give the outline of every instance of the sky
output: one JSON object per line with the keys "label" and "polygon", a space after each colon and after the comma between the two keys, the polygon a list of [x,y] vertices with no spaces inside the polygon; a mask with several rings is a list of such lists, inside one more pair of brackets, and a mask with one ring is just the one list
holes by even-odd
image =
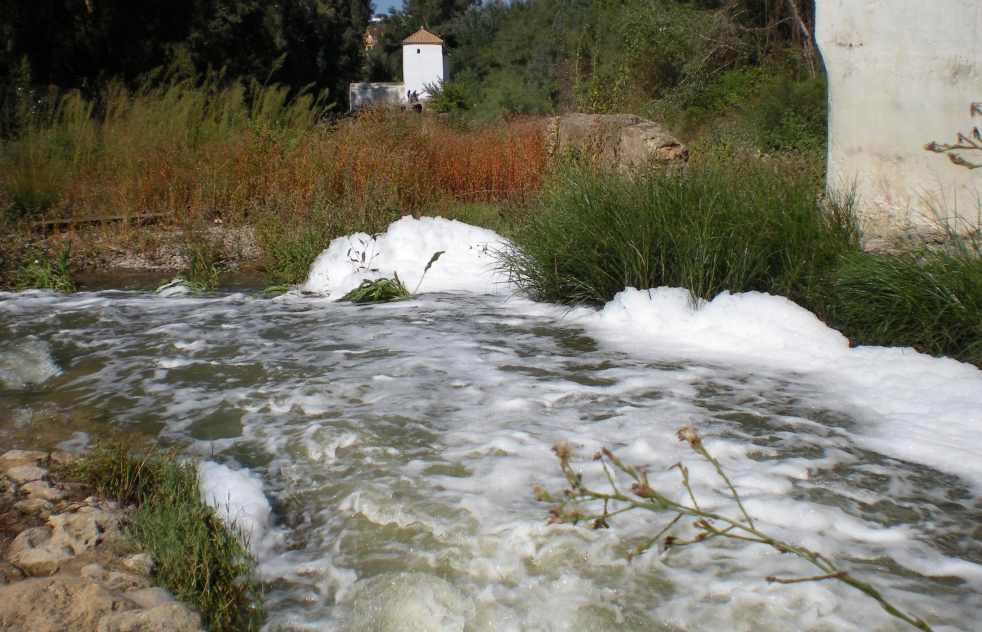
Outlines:
{"label": "sky", "polygon": [[392,8],[401,7],[402,3],[402,0],[375,0],[375,14],[386,14]]}

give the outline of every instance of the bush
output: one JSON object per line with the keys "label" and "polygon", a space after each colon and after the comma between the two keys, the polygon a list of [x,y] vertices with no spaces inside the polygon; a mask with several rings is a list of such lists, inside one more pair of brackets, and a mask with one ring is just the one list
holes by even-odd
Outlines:
{"label": "bush", "polygon": [[515,240],[516,247],[504,254],[504,262],[519,285],[536,299],[570,303],[604,303],[627,286],[642,288],[665,286],[686,287],[696,296],[708,299],[725,290],[736,292],[754,290],[784,295],[809,306],[825,275],[841,254],[857,250],[857,231],[851,210],[847,204],[822,203],[811,180],[757,163],[724,166],[696,166],[685,172],[661,171],[629,175],[580,171],[566,173],[558,180],[541,213]]}

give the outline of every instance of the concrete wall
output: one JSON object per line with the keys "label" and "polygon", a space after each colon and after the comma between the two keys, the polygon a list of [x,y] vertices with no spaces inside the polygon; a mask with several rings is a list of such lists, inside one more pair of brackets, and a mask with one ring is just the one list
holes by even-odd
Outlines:
{"label": "concrete wall", "polygon": [[349,88],[349,111],[374,103],[381,103],[389,105],[400,105],[406,103],[406,88],[404,83],[350,83]]}
{"label": "concrete wall", "polygon": [[448,78],[445,74],[443,46],[439,44],[405,44],[403,48],[403,78],[406,90],[418,92],[421,97],[426,97],[424,84],[434,84]]}
{"label": "concrete wall", "polygon": [[[980,210],[977,198],[982,192],[982,168],[972,171],[951,163],[946,155],[924,151],[924,145],[932,141],[955,144],[958,131],[967,135],[982,119],[970,117],[970,103],[982,101],[982,0],[816,0],[816,37],[829,77],[829,188],[855,188],[868,241],[874,245],[928,226],[932,203],[944,202],[945,212],[975,221]],[[982,152],[964,152],[964,158],[982,162]]]}

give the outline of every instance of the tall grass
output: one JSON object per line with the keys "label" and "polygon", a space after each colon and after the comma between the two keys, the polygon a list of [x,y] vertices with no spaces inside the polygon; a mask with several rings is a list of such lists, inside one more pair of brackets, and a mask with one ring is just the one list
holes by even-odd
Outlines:
{"label": "tall grass", "polygon": [[206,629],[215,632],[258,630],[263,617],[260,586],[252,576],[255,563],[241,534],[218,519],[213,510],[201,500],[195,464],[178,451],[132,453],[122,443],[109,443],[99,446],[58,473],[62,477],[94,486],[123,504],[136,503],[138,510],[126,526],[137,542],[154,557],[156,580],[180,599],[198,606]]}
{"label": "tall grass", "polygon": [[503,254],[503,263],[522,289],[536,299],[567,303],[605,303],[626,286],[641,288],[668,286],[688,288],[696,297],[710,299],[721,292],[762,291],[789,297],[844,333],[852,343],[911,347],[929,354],[950,356],[982,367],[982,232],[961,236],[941,221],[943,240],[913,239],[890,253],[865,251],[860,248],[856,221],[849,201],[821,197],[821,189],[805,170],[752,161],[738,164],[700,164],[688,170],[625,175],[587,171],[566,172],[556,179],[540,213],[514,240],[515,247]]}
{"label": "tall grass", "polygon": [[841,257],[831,275],[823,297],[827,304],[831,323],[844,331],[854,342],[864,344],[909,346],[934,355],[945,355],[982,366],[982,243],[977,232],[962,238],[949,230],[943,243],[914,242],[894,253],[857,252]]}
{"label": "tall grass", "polygon": [[722,291],[763,291],[799,299],[810,297],[823,273],[832,266],[839,254],[856,249],[858,232],[847,205],[819,201],[812,182],[795,174],[753,162],[732,166],[695,166],[685,171],[655,171],[625,175],[580,170],[564,174],[529,229],[516,237],[516,248],[505,254],[505,262],[518,284],[536,298],[549,301],[603,303],[626,286],[642,288],[662,286],[686,287],[698,297],[711,298]]}

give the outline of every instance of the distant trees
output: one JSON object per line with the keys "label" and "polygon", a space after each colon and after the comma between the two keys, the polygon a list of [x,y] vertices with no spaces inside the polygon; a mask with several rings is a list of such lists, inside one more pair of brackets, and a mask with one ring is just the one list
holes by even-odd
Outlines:
{"label": "distant trees", "polygon": [[195,73],[226,68],[226,77],[267,81],[277,59],[286,54],[272,80],[298,88],[312,84],[320,89],[329,88],[333,99],[345,98],[347,82],[357,78],[363,63],[363,35],[373,8],[370,0],[139,0],[0,0],[0,81],[9,80],[27,59],[34,84],[88,90],[113,77],[131,82],[156,67],[178,64]]}

